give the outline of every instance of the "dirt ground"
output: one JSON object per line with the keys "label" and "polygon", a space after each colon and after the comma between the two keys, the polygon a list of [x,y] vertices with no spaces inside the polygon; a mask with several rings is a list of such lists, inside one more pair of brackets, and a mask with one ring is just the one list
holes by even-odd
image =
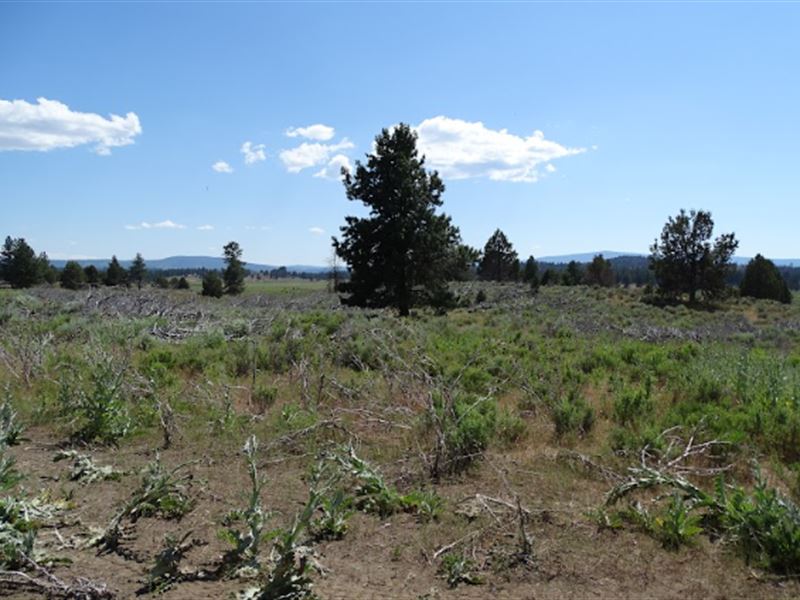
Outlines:
{"label": "dirt ground", "polygon": [[[385,519],[363,514],[354,515],[345,539],[321,544],[317,553],[326,573],[315,577],[315,591],[320,598],[677,598],[795,598],[800,596],[800,586],[749,569],[729,547],[703,539],[694,546],[670,553],[649,537],[630,530],[600,529],[591,515],[609,485],[596,476],[559,459],[556,451],[545,444],[508,454],[495,453],[463,479],[445,482],[435,488],[451,509],[438,521],[420,524],[412,515],[402,514]],[[190,532],[200,543],[188,553],[183,569],[213,571],[226,547],[218,537],[221,515],[243,503],[248,480],[244,462],[233,441],[211,440],[206,446],[182,445],[160,452],[164,463],[171,466],[191,461],[192,489],[199,502],[180,522],[144,517],[137,522],[130,538],[124,542],[124,553],[99,554],[84,545],[93,530],[104,526],[138,479],[137,471],[154,457],[153,440],[138,439],[118,449],[95,449],[92,454],[96,464],[110,464],[127,472],[121,482],[100,482],[82,485],[68,481],[66,463],[52,461],[59,444],[44,427],[27,431],[28,441],[13,449],[20,471],[39,474],[25,482],[26,491],[73,499],[56,526],[40,531],[40,540],[50,554],[69,559],[70,563],[56,568],[53,573],[65,580],[80,576],[105,583],[122,598],[134,598],[142,588],[148,567],[163,544],[164,534]],[[473,519],[455,513],[464,500],[479,494],[494,496],[507,484],[518,492],[521,504],[532,514],[526,528],[533,541],[534,555],[529,565],[501,569],[491,564],[492,548],[514,544],[514,532],[493,526],[492,517]],[[275,511],[272,518],[283,523],[304,503],[306,491],[304,457],[287,454],[274,461],[264,456],[263,470],[270,481],[264,493],[265,504]],[[477,531],[472,549],[481,565],[482,584],[448,588],[433,557],[438,548]],[[226,598],[248,587],[245,581],[186,581],[161,593],[164,599]],[[14,590],[0,590],[1,597],[36,598]]]}

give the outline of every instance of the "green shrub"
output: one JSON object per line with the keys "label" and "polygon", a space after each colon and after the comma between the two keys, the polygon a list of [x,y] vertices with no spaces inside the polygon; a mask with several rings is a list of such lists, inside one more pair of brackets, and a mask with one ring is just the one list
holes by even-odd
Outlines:
{"label": "green shrub", "polygon": [[683,545],[690,545],[703,530],[701,526],[701,515],[691,514],[689,508],[680,495],[675,493],[663,514],[653,519],[652,524],[655,536],[666,549],[677,550]]}
{"label": "green shrub", "polygon": [[595,418],[594,410],[578,392],[574,390],[567,395],[563,396],[561,400],[553,407],[552,416],[554,422],[556,437],[563,437],[564,435],[576,433],[581,436],[587,435],[591,430],[594,424]]}
{"label": "green shrub", "polygon": [[495,424],[495,437],[501,446],[510,446],[518,442],[524,437],[527,427],[526,423],[518,414],[506,409],[500,409],[497,413]]}
{"label": "green shrub", "polygon": [[114,445],[130,431],[132,423],[127,406],[122,396],[125,369],[114,365],[112,359],[106,359],[96,365],[90,376],[90,385],[84,386],[80,378],[67,373],[61,379],[58,402],[61,415],[69,419],[69,425],[73,430],[71,435],[73,440],[82,443],[98,443]]}
{"label": "green shrub", "polygon": [[276,402],[278,390],[274,385],[270,385],[258,383],[252,392],[252,402],[258,412],[263,413]]}
{"label": "green shrub", "polygon": [[634,389],[635,390],[626,389],[614,400],[613,411],[614,420],[620,425],[627,426],[637,423],[644,417],[652,414],[654,407],[653,401],[650,396],[651,390],[650,380],[648,379],[644,388]]}
{"label": "green shrub", "polygon": [[440,474],[461,472],[482,455],[496,431],[497,410],[496,401],[488,397],[481,397],[470,394],[458,394],[454,396],[436,391],[433,398],[433,414],[429,416],[436,436],[432,474],[436,477]]}
{"label": "green shrub", "polygon": [[470,585],[482,584],[482,579],[476,572],[476,567],[475,562],[458,552],[452,552],[447,554],[442,558],[440,571],[447,582],[450,588],[454,588],[463,583]]}

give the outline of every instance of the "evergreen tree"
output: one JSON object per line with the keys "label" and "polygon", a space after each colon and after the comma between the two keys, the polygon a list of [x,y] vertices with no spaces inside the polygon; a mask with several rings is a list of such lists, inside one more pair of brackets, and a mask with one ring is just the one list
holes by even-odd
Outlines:
{"label": "evergreen tree", "polygon": [[545,270],[542,276],[540,284],[543,286],[556,285],[559,283],[559,277],[557,272],[553,268],[549,268]]}
{"label": "evergreen tree", "polygon": [[510,281],[518,279],[519,273],[519,265],[518,256],[512,245],[501,230],[497,229],[488,240],[484,248],[482,257],[478,269],[478,273],[481,279],[495,281]]}
{"label": "evergreen tree", "polygon": [[244,264],[241,260],[242,250],[237,242],[231,241],[223,247],[223,255],[227,266],[223,272],[224,290],[226,294],[237,295],[244,291],[245,283],[245,273]]}
{"label": "evergreen tree", "polygon": [[45,253],[37,257],[33,249],[27,243],[24,238],[13,239],[8,235],[0,253],[0,279],[5,279],[13,288],[27,288],[42,282],[49,267]]}
{"label": "evergreen tree", "polygon": [[68,261],[63,270],[60,277],[61,286],[67,289],[77,290],[83,287],[86,280],[86,276],[84,271],[80,264],[75,261]]}
{"label": "evergreen tree", "polygon": [[180,277],[178,281],[177,282],[176,288],[182,290],[186,290],[190,289],[190,285],[185,277]]}
{"label": "evergreen tree", "polygon": [[333,239],[334,250],[348,266],[351,278],[339,286],[348,295],[341,298],[344,303],[359,306],[395,306],[401,315],[408,315],[413,304],[442,302],[447,295],[446,279],[453,270],[453,257],[458,255],[454,249],[460,242],[460,236],[447,215],[435,213],[441,205],[444,185],[436,172],[429,173],[424,167],[425,159],[418,156],[416,134],[407,124],[401,124],[391,130],[385,129],[376,137],[373,154],[368,155],[366,165],[356,162],[355,174],[342,170],[347,199],[361,201],[370,211],[367,218],[346,216],[346,225],[341,227],[342,239]]}
{"label": "evergreen tree", "polygon": [[37,260],[40,271],[40,275],[42,280],[49,284],[54,284],[60,281],[60,273],[58,269],[50,263],[46,252],[41,252],[38,257]]}
{"label": "evergreen tree", "polygon": [[686,293],[691,304],[696,302],[698,292],[702,293],[705,299],[712,299],[721,295],[725,288],[725,280],[731,269],[730,260],[739,244],[733,233],[720,235],[711,245],[710,241],[714,224],[710,212],[693,210],[688,214],[682,209],[676,217],[670,217],[662,230],[661,236],[651,247],[650,266],[654,273],[661,294],[668,297],[677,298]]}
{"label": "evergreen tree", "polygon": [[598,254],[593,259],[591,263],[587,266],[584,281],[587,285],[605,287],[609,287],[613,285],[615,279],[613,269],[610,260],[605,259],[602,254]]}
{"label": "evergreen tree", "polygon": [[787,284],[780,272],[772,261],[765,258],[759,253],[747,265],[743,279],[740,285],[740,295],[773,300],[788,304],[792,302],[792,296]]}
{"label": "evergreen tree", "polygon": [[583,280],[583,269],[579,263],[573,260],[569,262],[567,268],[562,274],[562,285],[571,286],[579,285]]}
{"label": "evergreen tree", "polygon": [[129,275],[129,281],[136,283],[138,289],[141,289],[146,273],[146,264],[141,254],[137,253],[128,271]]}
{"label": "evergreen tree", "polygon": [[204,296],[208,296],[216,298],[222,297],[223,293],[223,281],[216,271],[208,271],[205,275],[202,281],[202,289],[201,294]]}
{"label": "evergreen tree", "polygon": [[90,285],[96,285],[100,283],[100,273],[95,265],[89,265],[84,268],[85,277],[85,281]]}
{"label": "evergreen tree", "polygon": [[466,281],[474,279],[480,257],[480,251],[466,244],[457,243],[451,246],[451,255],[446,272],[446,278],[450,281]]}
{"label": "evergreen tree", "polygon": [[105,284],[108,286],[115,286],[127,284],[127,272],[120,264],[116,256],[112,256],[111,262],[109,264],[105,274]]}
{"label": "evergreen tree", "polygon": [[534,290],[538,288],[540,283],[538,273],[538,264],[533,256],[529,256],[525,263],[522,278],[523,282],[528,283]]}

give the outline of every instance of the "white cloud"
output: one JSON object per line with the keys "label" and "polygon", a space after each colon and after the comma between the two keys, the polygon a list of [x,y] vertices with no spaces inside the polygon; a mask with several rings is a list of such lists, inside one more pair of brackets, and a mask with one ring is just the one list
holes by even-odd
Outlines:
{"label": "white cloud", "polygon": [[197,230],[204,231],[209,231],[214,230],[214,226],[209,224],[205,224],[207,225],[202,225],[197,227]]}
{"label": "white cloud", "polygon": [[343,138],[339,143],[331,144],[309,143],[305,142],[295,148],[281,151],[279,157],[289,172],[297,173],[304,169],[317,166],[325,165],[330,161],[332,156],[342,150],[350,149],[355,146],[347,138]]}
{"label": "white cloud", "polygon": [[333,156],[323,168],[312,176],[314,177],[332,179],[339,179],[342,177],[341,170],[343,168],[349,171],[352,171],[352,166],[348,157],[342,154],[338,154]]}
{"label": "white cloud", "polygon": [[335,134],[335,128],[321,124],[316,124],[305,127],[293,128],[286,129],[285,135],[292,138],[301,137],[318,141],[327,141],[333,138]]}
{"label": "white cloud", "polygon": [[216,172],[221,173],[226,173],[228,174],[233,173],[233,169],[227,162],[223,161],[218,161],[213,164],[211,168]]}
{"label": "white cloud", "polygon": [[251,165],[266,160],[265,148],[265,144],[254,144],[249,141],[245,141],[240,150],[244,157],[244,161],[246,165]]}
{"label": "white cloud", "polygon": [[495,130],[489,129],[481,122],[472,122],[440,116],[422,121],[416,128],[419,137],[418,143],[421,153],[426,156],[428,166],[439,171],[444,178],[458,179],[485,177],[493,180],[519,182],[536,182],[540,177],[538,167],[556,159],[585,152],[585,148],[569,148],[545,138],[541,131],[536,131],[528,137],[522,137],[509,133],[507,129]]}
{"label": "white cloud", "polygon": [[101,155],[109,155],[112,148],[133,144],[135,137],[143,132],[137,115],[131,111],[124,117],[112,114],[107,118],[95,113],[85,113],[74,111],[61,102],[40,97],[34,105],[24,100],[0,101],[0,151],[18,150],[27,151],[47,151],[59,148],[69,148],[87,144],[95,144],[94,151]]}
{"label": "white cloud", "polygon": [[316,227],[317,226],[309,228],[309,232],[316,235],[323,235],[325,232],[324,228]]}
{"label": "white cloud", "polygon": [[157,229],[186,229],[186,226],[181,224],[176,223],[170,220],[153,223],[145,222],[144,221],[136,225],[125,225],[124,228],[128,230]]}
{"label": "white cloud", "polygon": [[549,173],[553,173],[557,170],[555,166],[549,163],[545,165],[545,170]]}

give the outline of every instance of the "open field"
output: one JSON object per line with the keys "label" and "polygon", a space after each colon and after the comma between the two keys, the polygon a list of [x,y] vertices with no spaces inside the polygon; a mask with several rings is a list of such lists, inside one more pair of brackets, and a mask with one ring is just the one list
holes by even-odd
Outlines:
{"label": "open field", "polygon": [[[707,312],[645,305],[636,290],[546,286],[536,296],[517,284],[464,284],[457,289],[461,307],[441,316],[425,309],[401,320],[388,311],[344,309],[322,282],[249,282],[246,295],[211,301],[192,292],[106,289],[76,292],[52,288],[0,292],[0,378],[10,410],[0,411],[3,456],[15,460],[0,512],[1,559],[0,597],[41,597],[32,585],[7,573],[22,567],[55,590],[56,585],[19,556],[30,556],[67,586],[108,590],[120,598],[159,593],[165,598],[219,598],[292,580],[296,597],[303,597],[302,578],[309,577],[320,598],[551,598],[578,597],[797,598],[800,589],[800,514],[794,504],[800,492],[800,306],[741,299]],[[487,300],[474,303],[480,289]]]}

